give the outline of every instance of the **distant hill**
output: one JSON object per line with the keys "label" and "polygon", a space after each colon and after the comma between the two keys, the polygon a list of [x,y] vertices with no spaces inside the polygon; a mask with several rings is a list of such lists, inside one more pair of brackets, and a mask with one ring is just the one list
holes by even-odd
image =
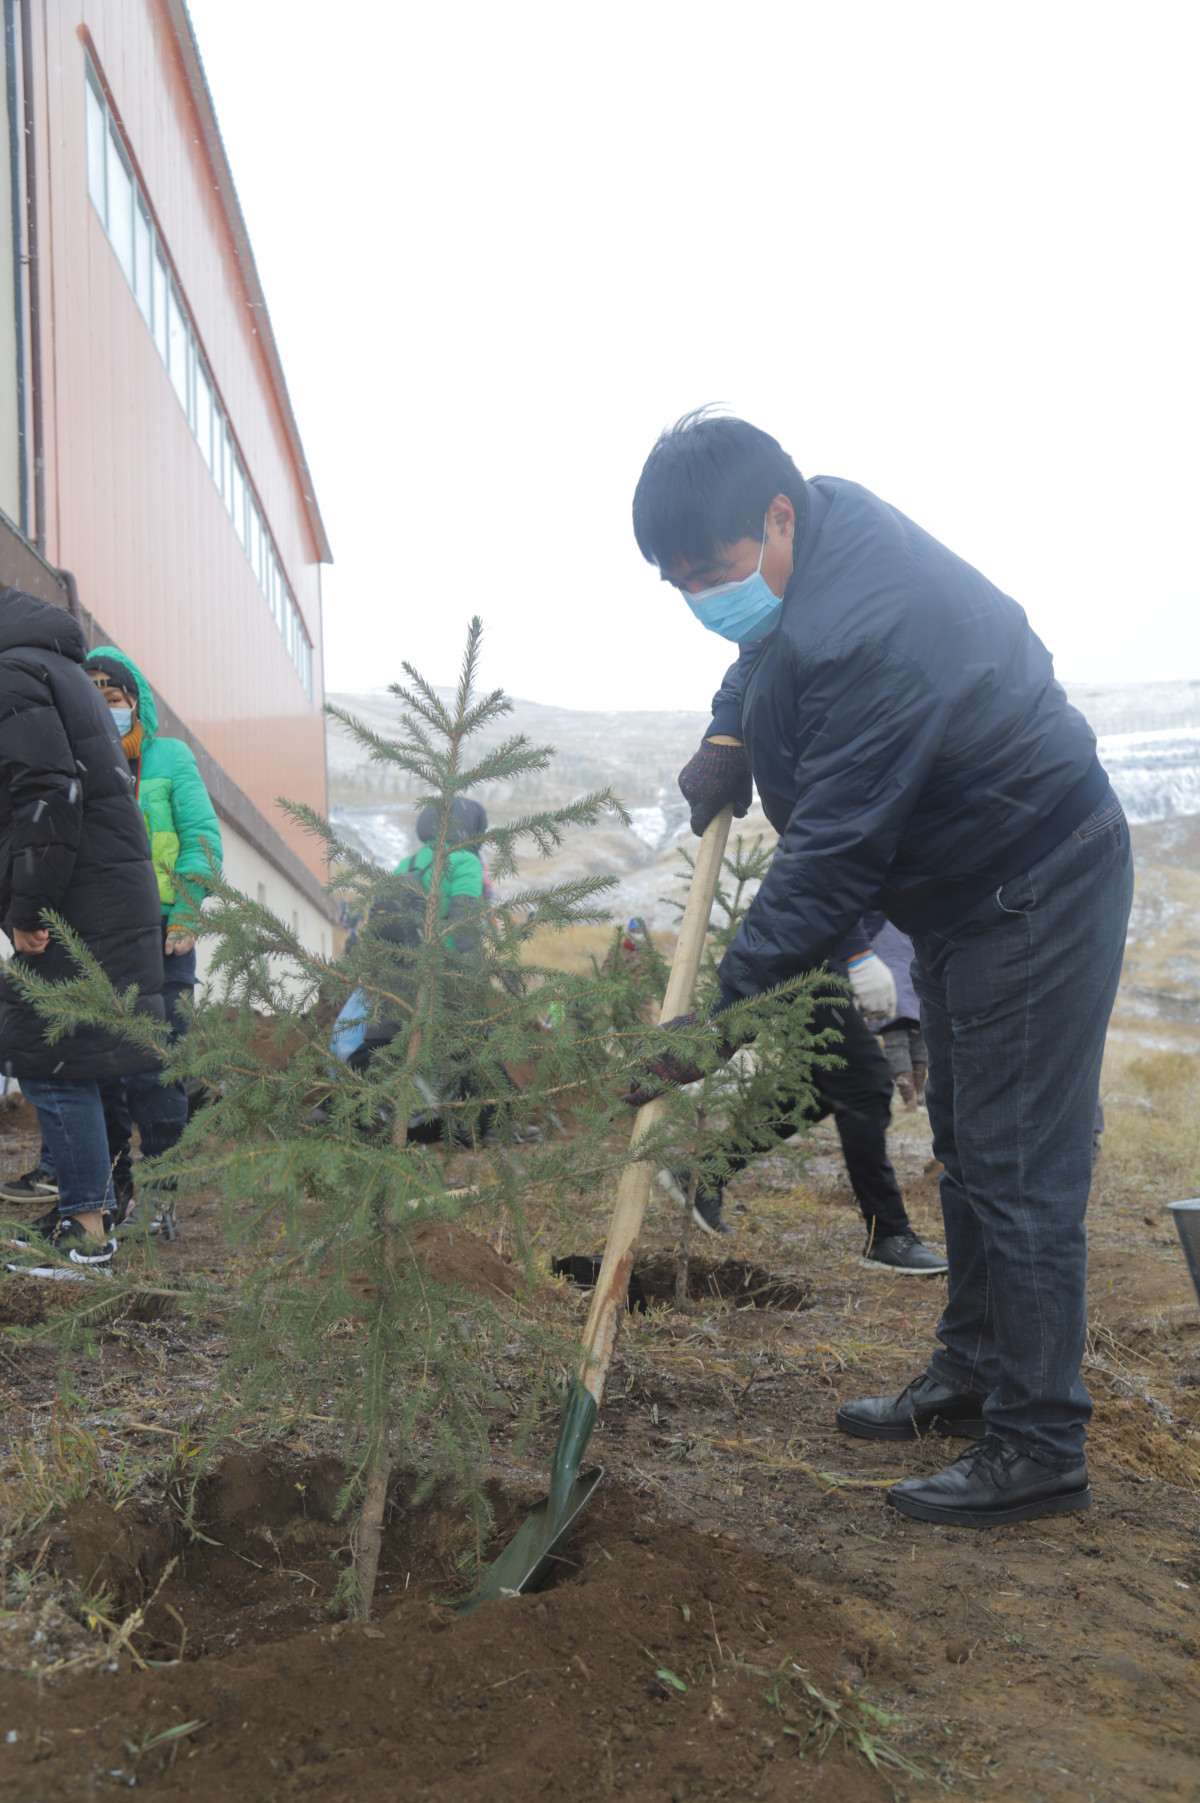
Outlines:
{"label": "distant hill", "polygon": [[[1155,1046],[1200,1024],[1200,682],[1099,686],[1067,685],[1070,698],[1084,711],[1100,737],[1101,754],[1133,824],[1138,889],[1114,1031]],[[705,713],[586,712],[519,700],[504,729],[556,747],[559,753],[548,772],[518,789],[485,797],[499,816],[611,785],[632,813],[631,829],[617,822],[574,835],[552,860],[530,859],[522,874],[538,883],[583,875],[619,878],[607,901],[614,918],[643,914],[657,930],[670,929],[678,918],[669,898],[680,895],[681,846],[694,843],[675,778],[709,722]],[[413,847],[413,797],[391,771],[365,758],[338,722],[330,722],[327,736],[332,817],[343,834],[382,862],[392,864]],[[392,731],[397,704],[385,690],[330,698],[379,732]],[[756,805],[737,831],[775,837]]]}
{"label": "distant hill", "polygon": [[[485,801],[503,816],[611,785],[633,815],[633,830],[621,828],[610,852],[636,873],[687,831],[686,812],[676,786],[676,775],[699,741],[709,716],[703,712],[587,711],[519,700],[502,728],[556,748],[558,754],[549,770],[516,786],[483,793]],[[1145,822],[1200,814],[1200,680],[1108,686],[1067,685],[1068,693],[1101,737],[1101,753],[1132,821]],[[327,736],[331,813],[341,829],[371,855],[392,863],[410,849],[414,796],[398,773],[371,761],[338,722],[330,721]],[[386,690],[330,696],[330,700],[384,735],[393,730],[398,705]]]}

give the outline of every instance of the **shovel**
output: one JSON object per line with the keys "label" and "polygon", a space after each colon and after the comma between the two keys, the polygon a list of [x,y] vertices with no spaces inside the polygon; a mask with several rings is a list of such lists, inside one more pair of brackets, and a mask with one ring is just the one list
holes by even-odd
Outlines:
{"label": "shovel", "polygon": [[[584,1334],[584,1359],[564,1409],[550,1474],[549,1495],[536,1505],[491,1567],[478,1592],[459,1607],[459,1613],[471,1613],[482,1601],[532,1591],[542,1582],[604,1474],[599,1466],[580,1472],[581,1459],[591,1435],[614,1352],[619,1321],[626,1308],[632,1266],[653,1175],[651,1163],[630,1163],[622,1174],[602,1262]],[[709,825],[701,839],[660,1017],[663,1024],[690,1009],[732,818],[732,807],[726,807]],[[659,1124],[670,1104],[663,1095],[638,1108],[631,1136],[631,1149]]]}

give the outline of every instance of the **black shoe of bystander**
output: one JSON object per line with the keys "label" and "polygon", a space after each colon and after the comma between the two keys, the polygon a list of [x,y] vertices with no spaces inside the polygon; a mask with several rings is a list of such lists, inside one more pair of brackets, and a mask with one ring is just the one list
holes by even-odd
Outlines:
{"label": "black shoe of bystander", "polygon": [[36,1249],[20,1236],[24,1234],[48,1243],[57,1252],[75,1264],[87,1266],[103,1266],[111,1262],[115,1249],[115,1242],[106,1230],[102,1236],[89,1235],[74,1217],[61,1217],[54,1209],[23,1228],[18,1228],[11,1244],[32,1252]]}
{"label": "black shoe of bystander", "polygon": [[862,1265],[874,1271],[885,1270],[898,1274],[925,1276],[945,1274],[948,1269],[947,1259],[926,1246],[915,1232],[909,1230],[903,1233],[868,1240],[861,1261]]}
{"label": "black shoe of bystander", "polygon": [[0,1182],[0,1199],[22,1205],[56,1202],[59,1192],[56,1178],[53,1173],[35,1167],[17,1177]]}

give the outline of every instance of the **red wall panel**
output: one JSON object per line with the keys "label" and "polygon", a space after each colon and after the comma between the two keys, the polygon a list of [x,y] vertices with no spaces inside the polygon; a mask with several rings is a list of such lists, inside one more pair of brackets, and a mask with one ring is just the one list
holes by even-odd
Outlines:
{"label": "red wall panel", "polygon": [[[162,0],[44,0],[33,8],[41,224],[48,556],[75,573],[83,601],[143,666],[154,684],[317,875],[324,871],[314,841],[285,821],[275,804],[280,795],[326,808],[319,563],[296,464],[170,25]],[[314,698],[306,695],[104,230],[87,195],[84,48],[80,27],[87,28],[208,364],[314,648]]]}

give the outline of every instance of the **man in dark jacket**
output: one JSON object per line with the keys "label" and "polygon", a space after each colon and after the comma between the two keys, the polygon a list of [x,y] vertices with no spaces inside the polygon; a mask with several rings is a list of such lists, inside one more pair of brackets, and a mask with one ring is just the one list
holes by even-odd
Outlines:
{"label": "man in dark jacket", "polygon": [[725,1002],[761,992],[828,959],[853,923],[875,906],[914,940],[914,978],[930,1060],[927,1100],[941,1177],[950,1289],[930,1367],[897,1397],[862,1399],[838,1410],[845,1432],[900,1440],[935,1427],[981,1438],[943,1473],[897,1484],[888,1502],[919,1518],[981,1526],[1090,1506],[1084,1437],[1091,1406],[1079,1374],[1085,1338],[1086,1216],[1093,1118],[1107,1024],[1120,972],[1133,881],[1129,834],[1086,723],[1054,680],[1051,658],[1017,604],[903,515],[856,484],[826,477],[806,481],[774,438],[739,420],[693,415],[658,440],[633,499],[636,541],[705,627],[739,644],[739,654],[715,699],[712,725],[679,780],[698,832],[727,801],[746,811],[753,781],[781,841],[769,872],[720,968]]}
{"label": "man in dark jacket", "polygon": [[[51,910],[76,931],[119,991],[136,986],[143,1011],[162,1019],[161,909],[149,842],[124,753],[109,709],[82,667],[88,651],[82,630],[64,611],[10,587],[0,592],[0,922],[15,947],[15,957],[51,982],[74,974],[72,958],[49,934],[45,915]],[[81,1023],[54,1044],[47,1043],[44,1020],[7,977],[0,984],[0,1069],[16,1078],[36,1110],[54,1160],[58,1183],[58,1206],[32,1225],[77,1263],[107,1263],[113,1249],[103,1230],[103,1211],[113,1203],[100,1081],[154,1068],[154,1057],[125,1037]]]}

